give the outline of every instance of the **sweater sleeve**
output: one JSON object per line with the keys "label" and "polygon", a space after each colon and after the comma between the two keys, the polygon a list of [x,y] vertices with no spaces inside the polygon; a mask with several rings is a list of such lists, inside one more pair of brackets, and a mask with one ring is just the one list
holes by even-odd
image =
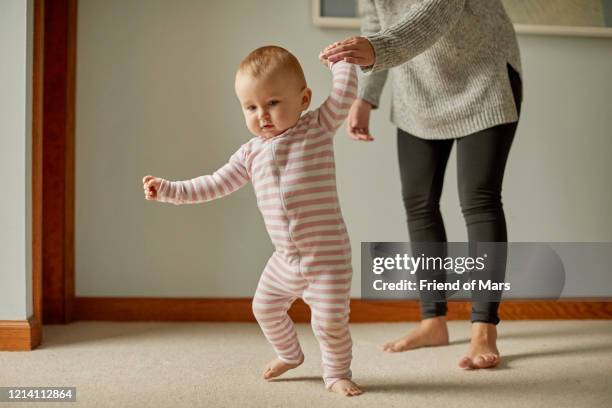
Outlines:
{"label": "sweater sleeve", "polygon": [[162,180],[158,193],[158,201],[170,203],[177,205],[202,203],[226,196],[237,190],[246,184],[249,180],[249,176],[244,163],[244,149],[242,146],[237,152],[233,154],[227,163],[211,175],[204,175],[190,180],[180,181],[174,181]]}
{"label": "sweater sleeve", "polygon": [[442,36],[450,30],[458,20],[464,8],[465,0],[422,0],[410,8],[401,21],[375,34],[366,36],[374,48],[376,59],[374,65],[363,69],[363,71],[373,73],[399,65],[413,58],[433,45]]}
{"label": "sweater sleeve", "polygon": [[[361,68],[358,72],[358,82],[359,84],[358,97],[367,102],[374,108],[378,108],[380,99],[388,74],[388,70],[380,70],[374,73],[365,74]],[[367,36],[373,35],[381,31],[381,27],[374,0],[360,0],[359,7],[362,15],[361,24],[361,31],[362,35]]]}
{"label": "sweater sleeve", "polygon": [[349,110],[353,102],[357,96],[357,77],[355,65],[340,61],[333,64],[331,68],[333,79],[333,85],[332,90],[329,96],[320,107],[316,110],[318,123],[324,129],[330,132],[334,133],[346,118]]}

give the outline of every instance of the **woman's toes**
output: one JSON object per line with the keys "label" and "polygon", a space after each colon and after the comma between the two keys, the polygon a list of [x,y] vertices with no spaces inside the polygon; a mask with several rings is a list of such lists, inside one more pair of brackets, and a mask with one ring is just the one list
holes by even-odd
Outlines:
{"label": "woman's toes", "polygon": [[487,361],[493,366],[497,364],[499,362],[500,358],[498,355],[493,354],[489,354],[487,357]]}
{"label": "woman's toes", "polygon": [[394,350],[394,343],[392,342],[387,342],[389,343],[385,343],[383,347],[383,351],[388,352],[393,352]]}
{"label": "woman's toes", "polygon": [[470,369],[473,367],[472,362],[472,361],[469,356],[464,356],[459,362],[459,367],[465,369]]}
{"label": "woman's toes", "polygon": [[493,367],[498,363],[499,359],[499,357],[493,354],[484,354],[477,356],[474,360],[474,365],[478,368],[489,368]]}

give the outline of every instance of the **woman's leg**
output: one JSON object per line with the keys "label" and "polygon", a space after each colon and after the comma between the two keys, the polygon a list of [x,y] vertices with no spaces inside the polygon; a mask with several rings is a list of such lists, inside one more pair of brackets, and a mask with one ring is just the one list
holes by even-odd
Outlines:
{"label": "woman's leg", "polygon": [[[501,199],[502,182],[505,166],[516,128],[516,123],[497,126],[462,138],[457,141],[457,158],[459,193],[462,210],[467,227],[469,242],[476,244],[480,242],[507,242],[506,222]],[[480,299],[472,303],[472,338],[469,352],[458,364],[464,368],[486,368],[496,366],[499,361],[499,352],[496,346],[496,325],[499,321],[498,312],[499,302]],[[483,279],[502,280],[505,273],[506,249],[497,245],[492,253],[488,253],[487,264],[489,268],[485,271],[489,276],[473,276],[474,279]],[[489,297],[496,294],[488,293]],[[471,256],[478,256],[472,252]]]}
{"label": "woman's leg", "polygon": [[[468,241],[472,243],[485,242],[507,242],[506,222],[501,197],[502,183],[505,166],[516,128],[516,123],[501,125],[461,138],[457,142],[457,161],[458,187],[462,211],[467,228]],[[499,302],[477,302],[473,302],[471,321],[476,322],[482,322],[496,324],[500,321],[497,314]],[[505,247],[498,246],[495,255],[496,259],[492,259],[491,253],[487,261],[488,265],[504,267],[506,259]],[[495,276],[503,278],[504,270],[496,271]]]}
{"label": "woman's leg", "polygon": [[[501,197],[502,185],[506,163],[518,123],[514,122],[492,127],[457,140],[457,161],[458,187],[462,211],[467,227],[469,243],[488,242],[507,242],[507,229]],[[468,355],[461,360],[460,365],[465,368],[485,368],[495,366],[499,361],[499,353],[496,346],[496,326],[499,321],[498,313],[500,293],[485,293],[486,299],[479,299],[472,304],[472,341]],[[495,281],[500,281],[504,278],[507,253],[506,245],[496,245],[492,250],[487,262],[489,269],[484,271],[489,276],[474,276],[474,278],[489,278]],[[519,75],[508,64],[508,72],[517,110],[520,114],[522,95],[522,87]],[[471,246],[470,251],[475,250],[477,246]]]}
{"label": "woman's leg", "polygon": [[[446,166],[454,140],[425,140],[398,129],[397,137],[400,173],[403,200],[407,216],[408,226],[413,251],[420,253],[419,242],[446,242],[446,234],[439,206]],[[387,343],[384,347],[385,351],[395,352],[408,350],[424,346],[449,344],[445,318],[447,309],[443,292],[420,292],[422,321],[418,328],[399,339]],[[435,277],[439,282],[444,279],[443,274]],[[417,279],[425,279],[426,277],[417,272]],[[432,256],[440,255],[427,253]],[[430,245],[427,250],[432,250]]]}
{"label": "woman's leg", "polygon": [[[403,202],[406,211],[410,240],[415,254],[421,253],[419,243],[438,242],[446,242],[446,233],[439,205],[447,162],[452,148],[453,140],[425,140],[398,129],[398,150]],[[444,293],[420,292],[422,319],[445,316],[447,310]],[[444,271],[436,277],[438,281],[444,280]],[[418,279],[428,279],[417,271]],[[436,250],[430,246],[426,250]],[[428,254],[432,256],[445,254]]]}

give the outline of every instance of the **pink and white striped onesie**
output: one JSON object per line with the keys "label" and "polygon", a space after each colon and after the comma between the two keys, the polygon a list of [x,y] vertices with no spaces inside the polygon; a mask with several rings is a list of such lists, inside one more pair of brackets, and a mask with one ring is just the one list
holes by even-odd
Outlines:
{"label": "pink and white striped onesie", "polygon": [[255,137],[240,147],[227,164],[214,173],[190,180],[173,182],[163,180],[158,193],[158,200],[177,204],[205,202],[225,196],[240,188],[250,180],[255,190],[258,206],[275,249],[262,274],[253,301],[253,312],[265,335],[281,360],[290,363],[298,363],[303,356],[294,326],[287,312],[293,301],[300,296],[310,307],[312,329],[320,344],[325,385],[329,388],[337,379],[351,378],[352,342],[348,326],[350,289],[352,273],[350,243],[342,217],[337,195],[333,146],[333,136],[346,117],[349,109],[357,94],[356,66],[343,62],[332,65],[333,89],[330,95],[320,107],[303,115],[295,126],[280,135],[267,139]]}

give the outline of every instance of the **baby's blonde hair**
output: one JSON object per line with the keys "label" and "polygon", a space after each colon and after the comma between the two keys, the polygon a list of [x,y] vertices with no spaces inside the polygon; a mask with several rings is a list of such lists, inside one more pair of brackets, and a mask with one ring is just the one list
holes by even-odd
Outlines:
{"label": "baby's blonde hair", "polygon": [[306,88],[306,80],[301,65],[295,56],[285,49],[278,46],[271,45],[258,48],[251,52],[242,60],[238,69],[237,74],[243,73],[248,74],[256,78],[262,77],[279,72],[284,72],[295,76],[298,83],[302,88]]}

